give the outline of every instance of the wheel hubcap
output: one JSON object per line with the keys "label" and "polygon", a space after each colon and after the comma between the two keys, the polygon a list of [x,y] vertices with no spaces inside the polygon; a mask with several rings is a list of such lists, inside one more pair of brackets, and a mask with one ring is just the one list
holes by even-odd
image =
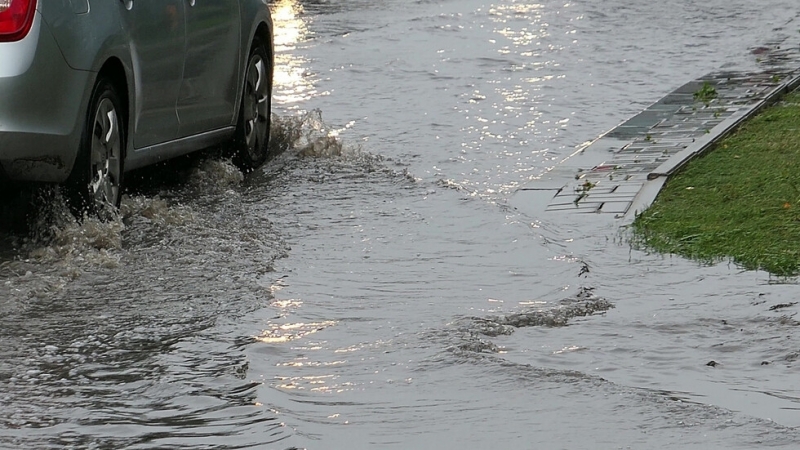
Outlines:
{"label": "wheel hubcap", "polygon": [[90,165],[90,193],[94,198],[96,206],[103,207],[108,205],[116,206],[119,196],[121,174],[120,169],[120,161],[122,144],[117,112],[112,101],[107,98],[103,98],[98,105],[94,119],[92,134]]}
{"label": "wheel hubcap", "polygon": [[262,151],[261,146],[266,145],[262,141],[265,137],[267,132],[269,108],[269,101],[268,81],[266,75],[266,63],[260,55],[254,55],[250,61],[247,74],[244,100],[245,128],[245,136],[246,146],[251,158],[256,159]]}

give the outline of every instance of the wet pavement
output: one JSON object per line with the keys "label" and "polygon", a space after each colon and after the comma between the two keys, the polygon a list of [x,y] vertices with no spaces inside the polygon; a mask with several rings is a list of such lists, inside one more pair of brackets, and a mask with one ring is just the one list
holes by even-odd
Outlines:
{"label": "wet pavement", "polygon": [[521,188],[562,172],[561,186],[575,181],[577,170],[602,163],[568,165],[570,155],[687,82],[712,72],[757,73],[765,45],[793,40],[800,28],[794,0],[682,2],[609,1],[580,3],[459,0],[442,2],[308,2],[280,0],[271,4],[276,27],[275,155],[261,170],[244,176],[215,155],[201,155],[137,173],[118,222],[73,221],[57,194],[43,192],[10,208],[10,214],[26,219],[25,231],[5,226],[0,236],[0,448],[195,449],[487,448],[492,447],[685,449],[798,448],[800,441],[796,283],[722,263],[710,266],[633,249],[613,214],[572,215],[514,207]]}

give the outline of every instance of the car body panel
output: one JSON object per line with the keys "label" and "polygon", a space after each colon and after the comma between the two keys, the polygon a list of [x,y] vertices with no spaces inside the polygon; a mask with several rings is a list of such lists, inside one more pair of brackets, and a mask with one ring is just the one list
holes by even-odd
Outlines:
{"label": "car body panel", "polygon": [[49,29],[43,22],[41,14],[37,12],[34,18],[31,32],[21,41],[0,44],[0,103],[0,162],[7,177],[13,180],[26,180],[50,182],[60,182],[66,179],[72,168],[80,136],[80,127],[88,103],[86,90],[93,78],[91,72],[73,69],[66,63]]}
{"label": "car body panel", "polygon": [[271,59],[272,25],[266,0],[43,0],[38,3],[31,32],[20,41],[0,43],[0,181],[5,178],[15,181],[62,182],[69,176],[79,151],[82,131],[87,120],[89,98],[100,74],[105,73],[110,63],[115,61],[114,83],[121,92],[127,107],[127,148],[124,171],[131,170],[232,139],[239,112],[247,59],[254,35],[259,31],[269,43]]}
{"label": "car body panel", "polygon": [[134,170],[164,161],[179,156],[184,155],[196,150],[210,147],[221,144],[230,140],[235,132],[233,126],[220,129],[208,131],[143,148],[130,150],[126,159],[125,166],[126,171]]}
{"label": "car body panel", "polygon": [[242,70],[241,31],[239,0],[195,0],[186,7],[187,26],[186,35],[187,48],[185,59],[184,74],[177,105],[178,115],[181,124],[179,135],[183,137],[207,130],[232,125],[235,117],[234,107],[238,96],[238,79]]}
{"label": "car body panel", "polygon": [[121,5],[120,1],[93,1],[93,6],[89,9],[87,1],[86,12],[80,13],[75,11],[83,11],[84,7],[75,7],[81,0],[54,0],[50,2],[39,1],[38,5],[44,20],[54,36],[67,63],[74,69],[98,72],[106,60],[112,56],[129,63],[127,42],[129,34],[123,27],[120,13]]}
{"label": "car body panel", "polygon": [[78,14],[84,14],[89,12],[89,0],[69,0],[70,5],[72,8],[73,13]]}
{"label": "car body panel", "polygon": [[129,47],[133,69],[134,85],[133,120],[129,129],[134,148],[146,147],[177,138],[179,123],[175,108],[183,73],[185,45],[185,15],[184,6],[187,0],[135,0],[131,9],[120,8],[124,27],[129,34],[131,43]]}

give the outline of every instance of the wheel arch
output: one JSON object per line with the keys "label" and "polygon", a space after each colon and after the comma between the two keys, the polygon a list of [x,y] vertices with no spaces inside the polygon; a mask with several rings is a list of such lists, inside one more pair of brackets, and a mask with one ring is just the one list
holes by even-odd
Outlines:
{"label": "wheel arch", "polygon": [[126,155],[130,140],[130,117],[131,105],[129,91],[129,81],[125,67],[120,59],[112,56],[105,61],[99,71],[96,77],[95,84],[102,78],[106,78],[111,82],[120,98],[123,117],[125,137],[125,145],[123,149],[123,160]]}
{"label": "wheel arch", "polygon": [[243,69],[239,75],[238,86],[233,124],[238,122],[241,111],[241,93],[244,86],[247,74],[247,65],[249,60],[249,56],[254,42],[256,38],[260,39],[266,43],[267,55],[270,63],[269,78],[270,96],[272,95],[274,75],[274,48],[272,22],[268,14],[264,19],[260,20],[250,33],[242,52],[241,65]]}
{"label": "wheel arch", "polygon": [[[268,55],[270,62],[269,80],[270,84],[270,90],[272,90],[274,70],[274,48],[272,28],[265,22],[260,22],[255,32],[250,44],[251,46],[256,37],[266,42]],[[248,47],[248,54],[251,49]]]}
{"label": "wheel arch", "polygon": [[103,93],[110,89],[116,99],[114,106],[118,112],[119,131],[121,138],[118,161],[119,165],[116,175],[117,194],[113,201],[113,206],[118,207],[122,192],[122,175],[129,138],[128,133],[130,103],[129,99],[128,80],[124,66],[121,60],[113,56],[106,59],[89,84],[90,88],[87,104],[81,127],[80,144],[69,176],[62,185],[65,190],[69,206],[75,216],[80,217],[87,213],[94,215],[100,211],[95,193],[89,191],[93,184],[91,172],[93,153],[91,139],[96,116],[99,110],[101,95],[110,95]]}

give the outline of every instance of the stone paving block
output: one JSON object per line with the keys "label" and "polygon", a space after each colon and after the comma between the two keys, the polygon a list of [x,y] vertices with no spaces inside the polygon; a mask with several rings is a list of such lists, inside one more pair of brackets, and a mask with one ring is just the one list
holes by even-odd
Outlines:
{"label": "stone paving block", "polygon": [[693,94],[669,94],[658,102],[667,105],[681,105],[692,104],[694,101]]}
{"label": "stone paving block", "polygon": [[685,145],[655,145],[651,147],[652,151],[657,153],[670,152],[679,151],[685,148]]}
{"label": "stone paving block", "polygon": [[552,204],[564,203],[568,203],[573,201],[578,195],[573,188],[570,186],[565,188],[554,196],[551,201]]}
{"label": "stone paving block", "polygon": [[616,194],[631,194],[636,195],[642,187],[643,183],[628,182],[619,185],[614,192]]}
{"label": "stone paving block", "polygon": [[601,212],[605,213],[622,214],[626,213],[632,202],[632,198],[631,201],[612,201],[604,202],[601,208],[600,207]]}
{"label": "stone paving block", "polygon": [[511,198],[511,205],[520,210],[532,216],[539,214],[547,209],[558,191],[559,190],[534,190],[529,190],[519,191]]}
{"label": "stone paving block", "polygon": [[655,125],[674,114],[674,112],[670,109],[661,109],[655,110],[647,109],[629,119],[621,124],[621,126],[642,127],[651,127]]}
{"label": "stone paving block", "polygon": [[602,206],[602,204],[586,204],[588,205],[583,205],[579,206],[575,213],[579,213],[587,214],[585,213],[594,214],[600,212],[600,206]]}
{"label": "stone paving block", "polygon": [[[576,212],[596,212],[603,204],[599,202],[595,202],[579,201],[579,202],[571,204],[572,209]],[[559,207],[563,207],[565,205],[559,205]],[[565,207],[561,210],[566,209]]]}
{"label": "stone paving block", "polygon": [[594,187],[589,190],[588,193],[591,194],[599,195],[610,194],[614,191],[614,187],[608,188],[598,187]]}
{"label": "stone paving block", "polygon": [[660,144],[665,145],[675,146],[682,145],[688,142],[692,142],[693,137],[689,136],[664,136],[659,142]]}
{"label": "stone paving block", "polygon": [[635,198],[635,193],[631,193],[625,194],[621,193],[617,194],[616,193],[604,195],[594,195],[590,193],[589,195],[585,197],[582,201],[601,202],[599,203],[612,202],[630,202]]}
{"label": "stone paving block", "polygon": [[634,182],[635,181],[639,181],[643,183],[647,181],[647,175],[649,174],[636,173],[632,173],[631,176],[626,179],[626,181]]}
{"label": "stone paving block", "polygon": [[607,134],[607,136],[618,138],[632,138],[646,132],[649,127],[631,126],[619,126]]}
{"label": "stone paving block", "polygon": [[601,212],[599,206],[596,208],[578,208],[578,210],[574,212],[576,213],[574,214],[596,214],[600,212]]}
{"label": "stone paving block", "polygon": [[570,210],[577,209],[577,205],[573,198],[573,201],[556,203],[552,202],[546,206],[546,211],[561,210]]}
{"label": "stone paving block", "polygon": [[691,122],[682,121],[682,122],[677,123],[667,132],[673,134],[681,132],[691,131],[696,130],[697,127]]}
{"label": "stone paving block", "polygon": [[592,174],[599,174],[601,175],[611,173],[615,170],[619,169],[619,166],[616,164],[608,164],[605,162],[592,168],[589,172]]}
{"label": "stone paving block", "polygon": [[639,164],[647,164],[653,162],[656,158],[650,154],[642,153],[635,158],[634,159],[634,163]]}
{"label": "stone paving block", "polygon": [[706,82],[713,82],[713,80],[706,80],[701,78],[701,79],[691,81],[674,90],[672,94],[687,94],[693,97],[694,93],[701,89],[705,81]]}
{"label": "stone paving block", "polygon": [[598,196],[605,195],[611,195],[613,194],[611,190],[597,190],[597,188],[592,188],[586,193],[577,186],[568,186],[552,198],[552,203],[564,203],[571,202],[585,194],[591,195],[593,194]]}
{"label": "stone paving block", "polygon": [[584,195],[584,194],[588,196],[602,196],[611,195],[614,193],[610,190],[597,190],[596,187],[585,192],[582,190],[577,190],[573,191],[576,196]]}
{"label": "stone paving block", "polygon": [[669,121],[665,121],[656,125],[652,128],[651,132],[655,133],[656,132],[662,132],[675,128],[677,124],[675,122]]}

